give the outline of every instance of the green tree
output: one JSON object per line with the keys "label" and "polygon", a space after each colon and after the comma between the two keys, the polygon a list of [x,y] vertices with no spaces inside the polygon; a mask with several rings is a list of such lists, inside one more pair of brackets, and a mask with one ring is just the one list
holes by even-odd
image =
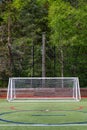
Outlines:
{"label": "green tree", "polygon": [[86,15],[87,9],[87,4],[86,4],[87,2],[82,0],[78,1],[78,4],[77,1],[73,1],[75,2],[68,0],[58,0],[52,1],[54,0],[49,0],[50,4],[49,11],[49,25],[51,28],[51,42],[57,46],[59,46],[61,54],[60,62],[61,66],[61,74],[63,77],[64,60],[63,47],[66,46],[86,46],[87,36],[86,38],[87,30],[87,19]]}
{"label": "green tree", "polygon": [[14,1],[10,0],[6,1],[8,0],[3,0],[1,4],[0,3],[1,8],[0,11],[1,15],[0,16],[1,16],[0,20],[1,18],[0,22],[1,34],[0,32],[1,38],[1,46],[2,44],[1,50],[3,47],[5,51],[2,52],[4,52],[3,55],[2,59],[3,59],[6,57],[7,60],[6,61],[4,60],[4,66],[7,66],[3,69],[3,64],[2,65],[2,71],[5,75],[12,76],[14,72],[15,68],[15,65],[13,57],[13,46],[12,48],[13,34],[14,26],[19,17],[19,14],[21,10],[24,5],[24,2],[21,0],[16,0]]}
{"label": "green tree", "polygon": [[37,1],[33,0],[27,1],[29,0],[27,0],[25,5],[23,9],[22,9],[20,14],[20,18],[18,22],[19,26],[17,30],[17,34],[15,35],[16,37],[14,41],[14,45],[18,46],[19,51],[22,52],[23,52],[22,59],[22,66],[24,71],[23,71],[22,75],[26,75],[30,76],[34,75],[37,76],[41,76],[41,55],[42,33],[47,31],[48,30],[47,25],[47,9],[44,4],[41,3]]}
{"label": "green tree", "polygon": [[[49,11],[49,23],[52,30],[52,36],[51,34],[52,41],[53,43],[58,44],[71,44],[69,45],[78,44],[84,44],[85,46],[86,42],[85,41],[87,40],[86,38],[87,28],[86,30],[87,26],[86,22],[87,24],[87,20],[86,16],[87,4],[86,4],[87,2],[82,2],[80,1],[78,5],[78,8],[74,8],[69,2],[64,2],[63,0],[59,0],[57,1],[53,1],[51,4]],[[81,37],[80,39],[79,41],[79,37]],[[84,33],[82,32],[85,31]]]}

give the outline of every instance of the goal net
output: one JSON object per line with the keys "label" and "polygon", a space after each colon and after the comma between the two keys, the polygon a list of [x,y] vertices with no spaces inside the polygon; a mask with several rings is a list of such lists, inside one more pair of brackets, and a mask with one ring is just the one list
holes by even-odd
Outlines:
{"label": "goal net", "polygon": [[29,77],[31,78],[25,77],[16,77],[14,78],[9,78],[8,88],[7,95],[7,100],[10,101],[42,101],[40,102],[45,101],[62,101],[64,100],[69,101],[73,100],[75,101],[79,101],[81,99],[80,92],[79,81],[77,77],[49,77],[51,78],[45,77],[46,78],[40,77]]}

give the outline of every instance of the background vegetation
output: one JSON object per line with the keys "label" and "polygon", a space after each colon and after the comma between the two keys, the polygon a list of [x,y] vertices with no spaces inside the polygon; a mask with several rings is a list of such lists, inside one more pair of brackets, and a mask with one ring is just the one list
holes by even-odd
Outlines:
{"label": "background vegetation", "polygon": [[7,85],[8,78],[13,76],[14,77],[21,77],[25,76],[26,77],[33,76],[37,77],[42,76],[42,37],[43,33],[45,33],[46,43],[46,54],[45,58],[46,62],[45,66],[46,70],[45,75],[51,77],[59,77],[63,76],[72,77],[79,77],[80,81],[80,86],[83,87],[87,87],[87,70],[87,16],[87,0],[24,0],[0,0],[0,87],[6,87]]}

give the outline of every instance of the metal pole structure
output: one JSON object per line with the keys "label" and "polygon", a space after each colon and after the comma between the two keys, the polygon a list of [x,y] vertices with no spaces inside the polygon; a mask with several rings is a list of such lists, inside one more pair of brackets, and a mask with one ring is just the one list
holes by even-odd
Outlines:
{"label": "metal pole structure", "polygon": [[32,64],[33,70],[32,68],[33,73],[32,71],[32,77],[34,77],[34,44],[32,40]]}
{"label": "metal pole structure", "polygon": [[[46,75],[45,60],[46,52],[45,47],[45,43],[46,39],[45,36],[45,32],[43,32],[42,35],[42,77],[45,77]],[[45,84],[45,78],[43,78],[42,81],[42,87],[46,87]]]}
{"label": "metal pole structure", "polygon": [[54,78],[56,74],[56,72],[55,74],[56,70],[56,47],[54,45]]}
{"label": "metal pole structure", "polygon": [[45,47],[45,42],[46,40],[45,35],[45,31],[42,35],[42,77],[45,77],[46,75],[45,60],[45,56],[46,54]]}

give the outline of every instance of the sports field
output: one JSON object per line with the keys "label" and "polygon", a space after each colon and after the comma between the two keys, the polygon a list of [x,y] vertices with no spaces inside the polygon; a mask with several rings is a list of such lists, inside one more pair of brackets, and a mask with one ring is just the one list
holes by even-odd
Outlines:
{"label": "sports field", "polygon": [[19,102],[15,103],[14,102],[10,103],[5,100],[1,99],[0,102],[0,130],[19,130],[19,129],[23,130],[27,129],[34,130],[87,130],[87,99],[83,99],[79,102],[34,102],[28,103],[30,102],[22,103],[24,102],[18,103]]}

